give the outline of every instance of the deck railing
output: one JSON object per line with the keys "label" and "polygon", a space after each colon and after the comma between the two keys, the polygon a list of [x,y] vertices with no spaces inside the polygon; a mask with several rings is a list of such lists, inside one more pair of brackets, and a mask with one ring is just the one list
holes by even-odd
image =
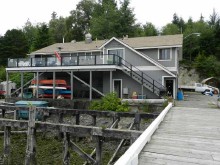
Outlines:
{"label": "deck railing", "polygon": [[8,68],[30,67],[49,67],[70,66],[84,66],[105,65],[114,65],[121,66],[128,72],[130,76],[134,78],[134,77],[139,81],[141,81],[141,84],[145,86],[149,89],[154,93],[159,96],[161,95],[161,90],[166,91],[166,89],[163,85],[152,78],[148,75],[119,56],[114,54],[106,54],[102,55],[86,55],[88,56],[82,55],[62,56],[59,60],[56,56],[50,57],[42,57],[28,58],[8,59]]}
{"label": "deck railing", "polygon": [[91,55],[87,56],[83,55],[67,56],[61,56],[61,57],[60,61],[56,56],[50,57],[44,57],[26,58],[8,59],[8,68],[27,67],[47,67],[66,66],[84,66],[103,65],[120,65],[119,57],[117,55],[111,54],[106,54],[104,55]]}

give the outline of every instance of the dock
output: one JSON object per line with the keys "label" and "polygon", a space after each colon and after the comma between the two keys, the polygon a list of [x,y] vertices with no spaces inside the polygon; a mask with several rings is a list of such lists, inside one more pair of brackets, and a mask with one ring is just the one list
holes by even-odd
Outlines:
{"label": "dock", "polygon": [[115,165],[164,165],[220,165],[220,109],[218,108],[217,95],[212,96],[208,96],[193,92],[186,92],[184,95],[184,100],[180,101],[174,101],[174,104],[169,104],[153,122],[142,134],[118,160]]}
{"label": "dock", "polygon": [[217,108],[215,104],[215,98],[210,96],[196,95],[190,95],[191,98],[178,104],[170,109],[163,121],[152,137],[151,141],[145,145],[142,151],[139,155],[138,165],[144,165],[148,164],[153,165],[163,164],[180,165],[199,165],[197,164],[206,165],[215,165],[220,164],[220,109]]}
{"label": "dock", "polygon": [[185,164],[189,165],[198,164],[205,164],[209,165],[213,164],[220,164],[220,121],[219,123],[220,115],[220,110],[216,109],[187,108],[181,107],[173,107],[167,115],[162,123],[159,128],[153,136],[149,144],[146,145],[139,156],[139,165],[150,164],[170,164],[181,165]]}

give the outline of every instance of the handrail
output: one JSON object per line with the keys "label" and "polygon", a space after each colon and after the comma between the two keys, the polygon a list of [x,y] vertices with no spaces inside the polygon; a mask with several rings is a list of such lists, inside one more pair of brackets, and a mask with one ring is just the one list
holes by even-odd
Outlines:
{"label": "handrail", "polygon": [[[123,66],[127,68],[131,73],[129,74],[133,75],[136,74],[140,79],[142,83],[147,82],[145,83],[152,86],[152,92],[155,93],[155,91],[160,91],[161,89],[165,89],[165,88],[162,84],[155,80],[135,66],[134,66],[121,57],[117,55],[113,54],[104,54],[102,55],[88,55],[90,56],[82,55],[62,56],[60,61],[58,60],[57,59],[55,55],[52,57],[42,57],[30,58],[26,58],[8,59],[8,67],[17,67],[43,67],[74,66],[81,66],[102,65],[114,65]],[[105,55],[108,58],[104,58]]]}
{"label": "handrail", "polygon": [[[61,60],[59,62],[55,56],[55,55],[52,57],[45,57],[25,58],[14,58],[12,59],[8,58],[8,63],[7,67],[10,68],[29,67],[47,67],[66,66],[81,66],[100,65],[117,65],[117,62],[114,60],[116,55],[108,54],[105,54],[101,55],[88,55],[90,56],[83,55],[61,56]],[[103,56],[107,56],[109,57],[104,60],[103,61]]]}
{"label": "handrail", "polygon": [[[134,73],[138,75],[142,80],[142,84],[144,79],[146,81],[151,84],[152,84],[153,88],[153,94],[154,92],[154,87],[156,87],[159,91],[160,89],[161,88],[155,85],[156,82],[160,87],[166,89],[165,88],[162,84],[155,80],[145,73],[136,67],[134,66],[130,63],[123,59],[122,57],[118,56],[120,60],[120,64],[124,66],[130,70],[132,75],[132,73]],[[151,82],[144,77],[145,76],[151,80],[153,81]],[[135,68],[135,70],[139,71],[137,72],[135,72],[133,68]],[[129,66],[128,66],[125,64],[126,62]],[[137,73],[140,72],[142,74]],[[124,61],[125,63],[121,62]]]}
{"label": "handrail", "polygon": [[170,102],[160,114],[150,125],[139,137],[129,148],[115,163],[115,165],[134,165],[138,164],[138,156],[143,148],[146,144],[146,143],[150,141],[151,137],[158,127],[163,120],[166,115],[171,108],[172,108],[173,104],[171,103]]}

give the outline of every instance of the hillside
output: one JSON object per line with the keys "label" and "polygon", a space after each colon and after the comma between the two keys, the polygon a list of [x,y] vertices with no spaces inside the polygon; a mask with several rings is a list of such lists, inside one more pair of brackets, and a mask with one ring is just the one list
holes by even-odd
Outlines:
{"label": "hillside", "polygon": [[180,67],[179,70],[179,74],[178,81],[179,85],[195,86],[193,85],[196,83],[197,81],[197,83],[202,81],[203,80],[199,75],[194,68],[190,69],[185,67]]}

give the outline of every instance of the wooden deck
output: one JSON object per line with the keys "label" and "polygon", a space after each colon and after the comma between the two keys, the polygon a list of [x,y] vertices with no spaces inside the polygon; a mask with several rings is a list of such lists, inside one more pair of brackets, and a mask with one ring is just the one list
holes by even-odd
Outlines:
{"label": "wooden deck", "polygon": [[[168,113],[156,132],[154,134],[149,144],[147,144],[139,155],[139,165],[145,165],[147,164],[152,165],[166,164],[171,165],[199,165],[197,164],[206,165],[220,165],[220,109],[216,108],[212,105],[209,107],[202,108],[198,106],[200,108],[192,108],[188,106],[187,101],[185,103],[188,107],[184,106],[180,107],[173,107]],[[205,99],[211,99],[206,96],[201,96]],[[191,106],[193,107],[195,106],[196,102]],[[201,101],[199,98],[197,101]]]}

